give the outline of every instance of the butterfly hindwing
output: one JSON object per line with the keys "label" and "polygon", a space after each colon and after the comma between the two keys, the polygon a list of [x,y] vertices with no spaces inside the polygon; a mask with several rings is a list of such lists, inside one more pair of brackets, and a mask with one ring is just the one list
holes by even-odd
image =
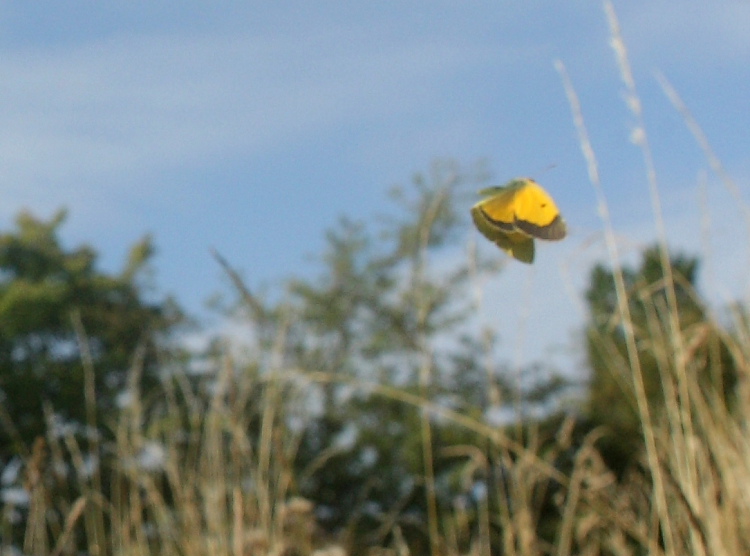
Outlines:
{"label": "butterfly hindwing", "polygon": [[522,233],[518,232],[511,232],[495,239],[495,243],[508,254],[519,261],[529,264],[533,262],[535,253],[535,247],[533,238],[529,237]]}

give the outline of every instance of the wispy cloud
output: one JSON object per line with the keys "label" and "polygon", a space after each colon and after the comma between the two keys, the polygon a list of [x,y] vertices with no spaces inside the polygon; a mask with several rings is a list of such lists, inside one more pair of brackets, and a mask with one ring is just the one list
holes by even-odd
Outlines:
{"label": "wispy cloud", "polygon": [[[78,236],[97,239],[97,247],[126,244],[147,228],[165,248],[158,267],[181,288],[180,295],[201,297],[214,287],[207,269],[191,283],[208,244],[216,244],[241,267],[249,259],[259,277],[286,275],[313,249],[313,238],[343,210],[371,214],[391,180],[406,180],[436,156],[488,157],[500,181],[518,174],[538,172],[551,162],[559,165],[546,181],[565,210],[573,231],[589,235],[596,226],[595,210],[562,90],[551,64],[558,56],[570,66],[616,206],[618,226],[640,226],[650,209],[634,191],[641,173],[637,151],[627,143],[628,115],[618,99],[620,84],[607,40],[606,22],[598,3],[565,3],[537,8],[524,4],[501,6],[489,1],[469,5],[438,1],[430,18],[420,9],[297,3],[281,8],[234,7],[224,10],[191,4],[186,13],[170,14],[159,4],[93,8],[87,3],[33,3],[41,18],[20,5],[1,5],[0,55],[0,217],[6,218],[24,205],[44,213],[64,204],[74,209],[71,224],[97,220]],[[659,2],[618,2],[623,30],[637,70],[650,71],[654,61],[671,76],[672,64],[688,69],[693,97],[709,98],[714,86],[701,79],[703,70],[740,71],[750,49],[748,3]],[[676,115],[671,122],[656,120],[650,130],[658,149],[661,128],[669,165],[684,167],[690,179],[696,151],[676,147],[673,130],[680,122]],[[536,288],[546,296],[559,285],[566,245],[540,250]],[[571,307],[564,297],[530,310],[540,318],[531,326],[558,330]],[[501,277],[498,299],[527,278],[519,268]],[[718,121],[743,105],[736,101],[695,113]],[[586,267],[577,254],[576,270]],[[727,134],[727,142],[746,144]],[[676,178],[669,186],[684,187]]]}
{"label": "wispy cloud", "polygon": [[0,65],[0,155],[3,160],[5,183],[29,203],[49,194],[52,183],[61,200],[86,187],[122,187],[122,182],[107,180],[124,172],[137,176],[167,167],[196,165],[220,158],[255,155],[317,134],[323,136],[339,126],[364,124],[409,113],[433,101],[441,81],[450,79],[459,69],[487,61],[488,51],[437,43],[388,43],[377,49],[357,49],[356,37],[338,34],[335,39],[319,31],[307,36],[270,35],[266,36],[129,36],[80,45],[60,50],[30,49],[3,55]]}

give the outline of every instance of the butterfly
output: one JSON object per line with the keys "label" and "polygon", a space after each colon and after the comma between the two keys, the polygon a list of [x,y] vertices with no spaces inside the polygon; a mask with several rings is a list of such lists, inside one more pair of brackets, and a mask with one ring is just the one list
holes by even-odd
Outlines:
{"label": "butterfly", "polygon": [[567,227],[553,199],[540,185],[530,178],[517,178],[502,186],[496,186],[481,190],[479,194],[484,198],[472,207],[471,212],[474,223],[481,233],[517,260],[526,263],[533,263],[535,252],[534,239],[559,240],[566,236]]}

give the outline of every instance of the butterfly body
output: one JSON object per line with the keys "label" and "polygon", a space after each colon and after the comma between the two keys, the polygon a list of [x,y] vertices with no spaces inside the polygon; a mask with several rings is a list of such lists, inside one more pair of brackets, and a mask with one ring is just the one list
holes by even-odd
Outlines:
{"label": "butterfly body", "polygon": [[513,257],[522,262],[533,263],[535,253],[534,239],[557,240],[564,238],[567,232],[566,225],[553,199],[540,185],[530,178],[518,178],[505,185],[485,189],[479,192],[484,198],[471,208],[471,212],[474,223],[481,233]]}

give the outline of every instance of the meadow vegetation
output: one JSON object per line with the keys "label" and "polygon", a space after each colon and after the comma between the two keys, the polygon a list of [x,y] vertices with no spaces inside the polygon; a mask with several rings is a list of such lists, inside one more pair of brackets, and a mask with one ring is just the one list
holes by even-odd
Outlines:
{"label": "meadow vegetation", "polygon": [[[200,354],[181,348],[180,336],[191,326],[173,301],[149,296],[147,277],[151,241],[140,241],[117,276],[101,272],[91,248],[63,249],[57,237],[63,214],[46,222],[21,214],[16,230],[0,236],[0,465],[0,554],[124,556],[273,555],[627,555],[737,555],[750,553],[749,328],[743,303],[723,308],[710,307],[696,286],[701,259],[670,251],[658,207],[658,193],[636,93],[614,14],[607,3],[616,54],[636,121],[660,236],[635,265],[622,265],[582,112],[563,65],[559,64],[593,185],[598,194],[610,260],[591,269],[586,297],[584,393],[542,361],[526,370],[520,387],[499,359],[496,334],[476,322],[482,282],[502,271],[503,254],[464,246],[471,198],[489,180],[480,166],[468,169],[443,161],[392,192],[394,210],[365,223],[343,219],[329,231],[317,278],[290,278],[281,296],[250,291],[237,270],[216,251],[212,257],[228,278],[234,298],[224,309],[244,333],[216,337]],[[702,135],[697,135],[714,170],[718,162]],[[524,410],[531,405],[547,408],[542,417]]]}

